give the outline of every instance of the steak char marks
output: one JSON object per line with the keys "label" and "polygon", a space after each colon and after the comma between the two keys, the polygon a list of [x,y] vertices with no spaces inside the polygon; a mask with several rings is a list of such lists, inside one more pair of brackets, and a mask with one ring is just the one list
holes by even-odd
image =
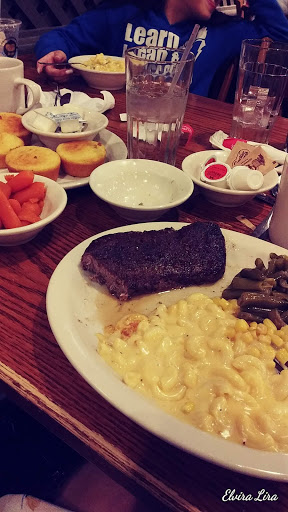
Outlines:
{"label": "steak char marks", "polygon": [[218,225],[211,222],[196,222],[176,230],[169,228],[142,232],[134,231],[105,235],[91,242],[81,258],[81,263],[84,270],[90,272],[90,277],[102,285],[106,285],[110,293],[123,301],[137,295],[157,292],[194,285],[214,283],[224,275],[226,260],[225,240]]}

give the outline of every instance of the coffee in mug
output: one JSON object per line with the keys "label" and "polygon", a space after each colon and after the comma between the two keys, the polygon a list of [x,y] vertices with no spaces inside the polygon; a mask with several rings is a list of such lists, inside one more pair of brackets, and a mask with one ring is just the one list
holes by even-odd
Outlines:
{"label": "coffee in mug", "polygon": [[[41,87],[31,80],[24,78],[24,66],[22,61],[16,58],[12,59],[8,57],[0,57],[0,112],[14,112],[18,114],[22,114],[34,107],[40,101]],[[27,109],[25,106],[25,86],[29,88],[31,93],[32,99],[31,103]]]}

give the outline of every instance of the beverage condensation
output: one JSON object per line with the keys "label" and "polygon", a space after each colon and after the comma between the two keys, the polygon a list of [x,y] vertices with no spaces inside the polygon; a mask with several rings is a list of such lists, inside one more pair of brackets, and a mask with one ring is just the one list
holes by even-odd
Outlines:
{"label": "beverage condensation", "polygon": [[[177,61],[152,62],[143,58],[140,52],[141,58],[133,56],[126,57],[128,70],[126,94],[127,120],[127,141],[129,158],[144,158],[163,162],[174,165],[190,86],[194,57],[191,53],[190,61],[185,62],[184,71],[171,93],[170,85],[178,65]],[[180,50],[165,49],[165,55],[173,59],[177,53],[179,60],[181,55]]]}

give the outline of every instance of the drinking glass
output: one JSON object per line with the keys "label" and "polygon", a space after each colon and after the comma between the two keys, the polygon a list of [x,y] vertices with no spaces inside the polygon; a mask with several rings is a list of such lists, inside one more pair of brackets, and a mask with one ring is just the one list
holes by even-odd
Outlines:
{"label": "drinking glass", "polygon": [[288,154],[284,163],[282,172],[281,179],[276,201],[274,206],[269,229],[269,235],[271,242],[275,244],[288,249],[288,225],[287,221],[288,217]]}
{"label": "drinking glass", "polygon": [[189,53],[176,84],[170,88],[174,76],[179,66],[184,50],[161,47],[134,47],[126,51],[126,100],[127,120],[128,158],[142,158],[160,161],[174,165],[190,86],[192,77],[192,72],[195,58],[193,54]]}
{"label": "drinking glass", "polygon": [[233,113],[233,120],[230,135],[237,138],[264,143],[268,142],[271,129],[278,114],[283,98],[287,83],[288,69],[288,44],[275,42],[268,40],[248,40],[242,42]]}
{"label": "drinking glass", "polygon": [[19,39],[19,30],[22,23],[20,20],[13,19],[7,18],[0,18],[0,55],[7,57],[17,57],[18,53]]}

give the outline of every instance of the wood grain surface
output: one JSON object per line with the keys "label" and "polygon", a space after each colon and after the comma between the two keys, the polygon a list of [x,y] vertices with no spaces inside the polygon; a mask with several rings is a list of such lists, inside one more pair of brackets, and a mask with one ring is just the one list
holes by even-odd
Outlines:
{"label": "wood grain surface", "polygon": [[[68,190],[68,204],[61,216],[45,229],[32,241],[24,245],[10,248],[0,247],[1,276],[0,281],[1,318],[0,329],[0,378],[18,397],[24,400],[45,419],[54,421],[65,439],[77,449],[81,446],[86,447],[86,456],[92,461],[102,460],[107,466],[119,471],[133,484],[137,484],[174,511],[212,512],[259,509],[264,512],[288,510],[288,484],[257,479],[230,471],[201,460],[170,445],[144,430],[111,406],[78,375],[60,349],[50,329],[46,314],[45,297],[49,279],[61,259],[74,247],[87,238],[102,231],[126,224],[108,206],[100,200],[86,187]],[[215,221],[222,227],[250,234],[251,230],[236,219],[241,214],[256,226],[269,211],[270,207],[254,199],[240,208],[223,208],[211,205],[201,195],[193,195],[184,205],[166,214],[161,220],[172,221],[192,221],[196,219],[207,219]],[[209,136],[220,128],[229,134],[232,106],[190,94],[185,119],[194,128],[194,135],[188,147],[180,145],[177,161],[179,168],[184,157],[193,152],[210,148]],[[126,123],[119,122],[119,114],[125,111],[125,91],[115,92],[116,106],[108,115],[109,121],[108,129],[126,141]],[[272,502],[221,501],[226,489],[232,489],[257,496],[258,490],[265,489],[270,495],[278,494],[278,501]],[[288,130],[288,119],[278,118],[273,129],[271,143],[280,148],[284,147]],[[51,84],[36,75],[34,59],[28,55],[25,59],[25,72],[27,77],[38,81],[44,89],[51,89]],[[98,96],[98,92],[87,88],[80,78],[74,77],[66,86],[75,90],[83,90],[91,95]]]}

